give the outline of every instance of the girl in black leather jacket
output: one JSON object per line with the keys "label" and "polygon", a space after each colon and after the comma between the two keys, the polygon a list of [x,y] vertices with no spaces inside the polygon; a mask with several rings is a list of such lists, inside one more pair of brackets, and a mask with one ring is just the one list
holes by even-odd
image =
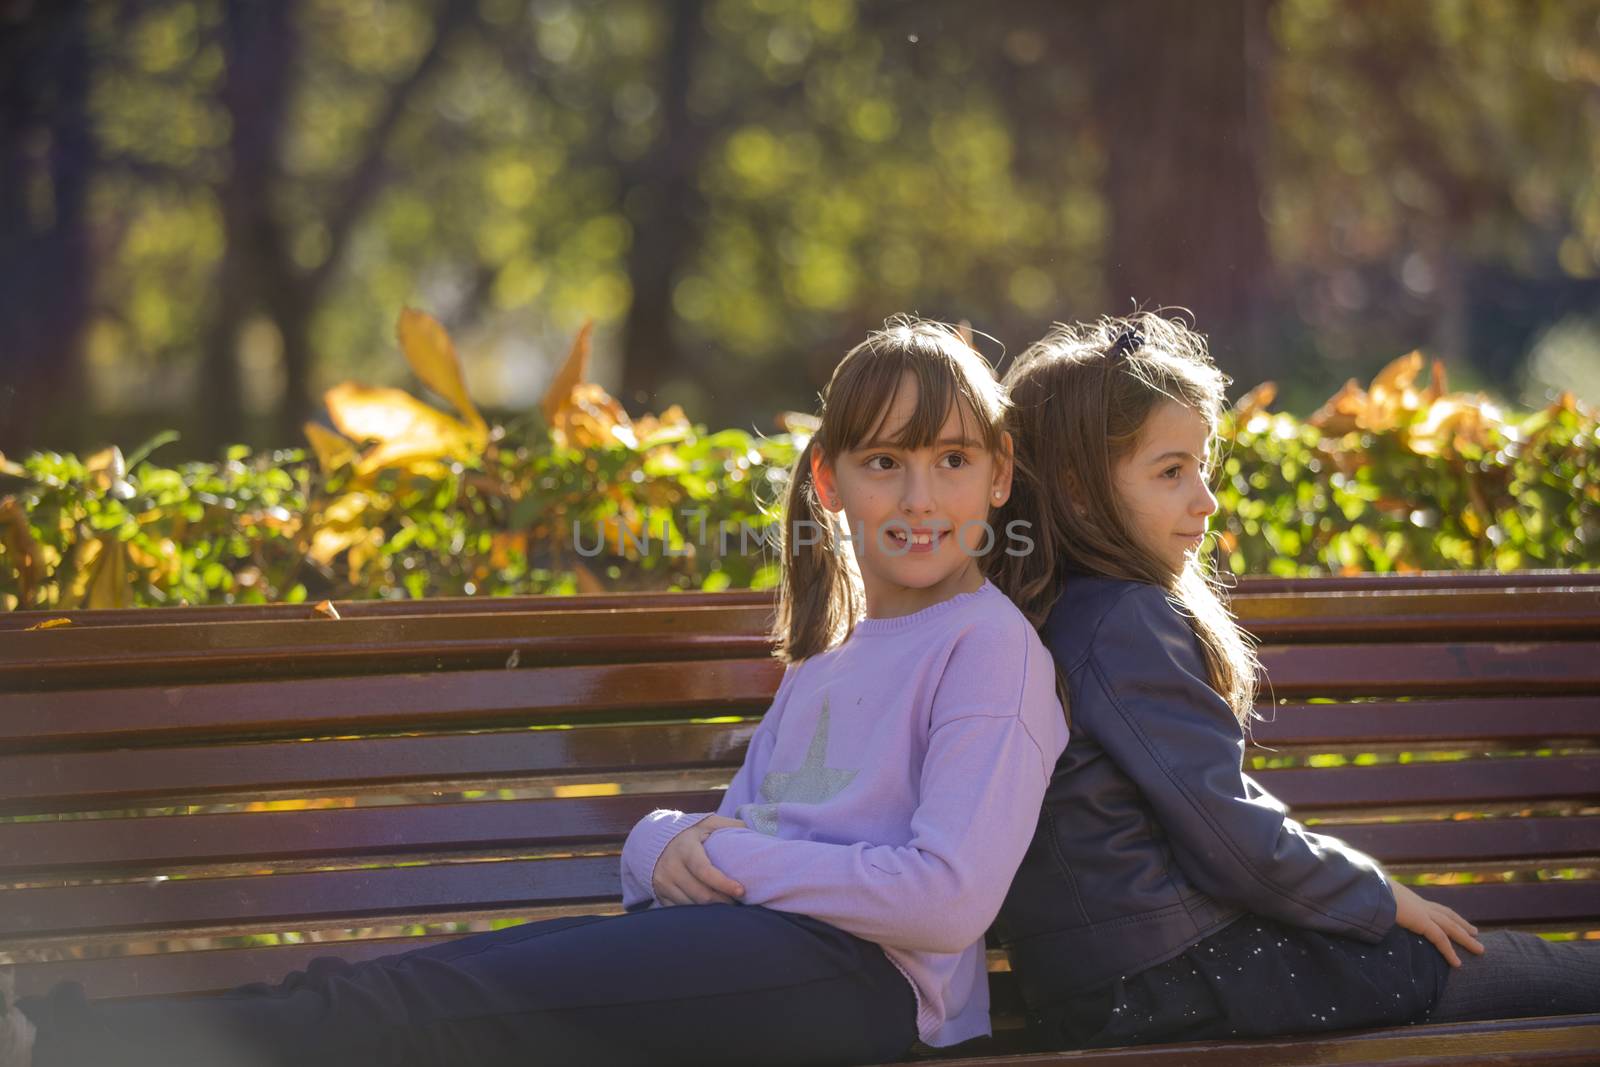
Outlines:
{"label": "girl in black leather jacket", "polygon": [[1246,639],[1206,581],[1198,553],[1217,502],[1206,485],[1226,379],[1209,359],[1203,339],[1177,321],[1143,314],[1056,329],[1025,352],[1006,378],[1014,406],[1017,479],[1001,522],[1029,521],[1034,551],[991,558],[992,577],[1040,627],[1066,688],[1073,738],[1056,766],[1037,831],[1002,912],[1001,928],[1034,1025],[1052,1048],[1309,1032],[1391,1024],[1600,1010],[1600,942],[1550,943],[1528,934],[1485,933],[1451,911],[1390,880],[1376,861],[1331,837],[1309,831],[1243,772],[1244,727],[1254,703],[1257,664]]}

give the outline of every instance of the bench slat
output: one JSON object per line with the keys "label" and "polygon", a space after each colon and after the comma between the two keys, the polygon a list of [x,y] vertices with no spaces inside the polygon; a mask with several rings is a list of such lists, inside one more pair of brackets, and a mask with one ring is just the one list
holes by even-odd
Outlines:
{"label": "bench slat", "polygon": [[299,737],[387,730],[577,722],[622,712],[685,711],[724,714],[730,711],[765,710],[781,678],[782,664],[764,658],[687,663],[649,663],[254,682],[62,692],[0,694],[0,752],[87,746],[171,744],[216,737]]}
{"label": "bench slat", "polygon": [[[97,871],[132,872],[204,864],[346,858],[495,847],[508,849],[617,843],[638,819],[657,806],[713,811],[723,795],[717,791],[601,797],[382,806],[318,810],[0,823],[0,875],[19,880]],[[1326,768],[1299,768],[1256,772],[1257,781],[1285,802],[1301,808],[1419,805],[1461,806],[1509,800],[1564,799],[1600,795],[1600,755],[1519,760],[1471,760],[1443,763]],[[1451,833],[1485,844],[1501,836],[1515,839],[1537,827],[1490,819],[1460,830],[1457,823],[1426,823],[1427,829],[1404,831],[1380,825],[1337,829],[1333,832],[1373,841],[1410,839],[1407,852],[1427,851],[1429,836],[1449,842]],[[1549,823],[1572,823],[1578,831],[1545,830],[1552,843],[1572,840],[1594,821],[1554,819]],[[1397,862],[1399,849],[1384,848],[1380,858]],[[1432,845],[1459,856],[1465,845]],[[1530,835],[1527,854],[1544,855]],[[1596,851],[1596,837],[1585,851]]]}
{"label": "bench slat", "polygon": [[689,811],[713,810],[723,797],[720,791],[664,795],[651,794],[312,810],[0,824],[0,875],[20,882],[44,875],[80,875],[92,871],[168,870],[188,864],[252,862],[264,868],[274,861],[333,860],[359,861],[365,857],[493,848],[507,850],[619,845],[635,823],[664,802]]}
{"label": "bench slat", "polygon": [[1363,1064],[1369,1067],[1446,1067],[1473,1065],[1593,1065],[1600,1042],[1600,1014],[1409,1027],[1262,1040],[1172,1044],[1050,1053],[963,1057],[936,1061],[954,1067],[1122,1067],[1324,1067],[1329,1064]]}
{"label": "bench slat", "polygon": [[[421,600],[341,600],[333,603],[341,618],[456,615],[501,612],[656,609],[690,607],[773,607],[774,595],[770,592],[740,590],[711,593],[694,591],[605,593],[567,596],[537,595],[505,597],[432,597]],[[1227,595],[1236,602],[1257,597],[1333,593],[1406,593],[1431,590],[1494,590],[1591,589],[1600,585],[1600,571],[1535,570],[1510,572],[1447,571],[1405,575],[1377,574],[1283,578],[1253,575],[1241,576]],[[212,624],[233,621],[321,620],[312,603],[285,604],[181,606],[125,609],[33,610],[0,614],[0,632],[25,629],[50,619],[68,618],[77,626]]]}
{"label": "bench slat", "polygon": [[172,803],[195,803],[220,795],[249,797],[259,792],[298,790],[304,795],[441,782],[463,783],[545,775],[602,775],[615,772],[737,766],[757,722],[680,723],[311,742],[288,742],[0,756],[0,814],[105,810]]}
{"label": "bench slat", "polygon": [[100,959],[54,961],[18,965],[16,972],[18,994],[22,996],[43,994],[59,981],[78,981],[96,998],[118,998],[216,991],[263,980],[280,981],[292,971],[303,970],[310,961],[321,956],[337,956],[353,963],[397,952],[406,952],[456,939],[454,934],[416,937],[387,938],[129,956]]}
{"label": "bench slat", "polygon": [[22,690],[113,685],[131,678],[191,681],[242,677],[323,676],[413,669],[422,662],[436,669],[464,670],[503,667],[513,652],[527,665],[678,659],[761,657],[771,649],[765,631],[771,612],[760,608],[685,608],[673,610],[565,612],[324,620],[313,622],[223,622],[204,627],[72,627],[0,634],[0,686]]}
{"label": "bench slat", "polygon": [[1419,591],[1404,593],[1318,593],[1259,595],[1239,600],[1235,606],[1240,623],[1263,643],[1418,641],[1487,641],[1592,638],[1600,635],[1597,595],[1593,589],[1551,589],[1515,591]]}
{"label": "bench slat", "polygon": [[1271,793],[1303,815],[1303,809],[1364,808],[1387,806],[1445,805],[1527,800],[1584,798],[1600,795],[1600,756],[1567,756],[1530,759],[1486,759],[1328,768],[1298,768],[1258,771],[1251,774]]}
{"label": "bench slat", "polygon": [[1317,644],[1262,647],[1260,656],[1268,681],[1263,693],[1280,697],[1326,697],[1455,695],[1593,693],[1600,689],[1600,642],[1575,641],[1556,643],[1414,643],[1376,647],[1358,644]]}
{"label": "bench slat", "polygon": [[[259,791],[369,789],[375,786],[555,774],[738,765],[754,723],[664,724],[464,735],[222,745],[0,756],[0,814],[102,810],[190,801],[221,794],[247,796]],[[1288,705],[1264,710],[1275,718],[1252,723],[1253,738],[1264,745],[1370,746],[1387,743],[1451,741],[1527,742],[1600,736],[1600,701],[1587,697]]]}
{"label": "bench slat", "polygon": [[1559,859],[1600,855],[1600,816],[1499,818],[1314,827],[1318,831],[1333,835],[1388,864],[1410,864],[1452,862],[1471,864],[1486,860]]}
{"label": "bench slat", "polygon": [[[776,602],[771,591],[734,590],[714,593],[694,591],[664,592],[629,592],[571,595],[482,596],[392,600],[388,599],[342,600],[331,602],[341,619],[443,616],[535,612],[674,610],[687,607],[758,608],[770,611]],[[221,622],[326,621],[311,602],[295,604],[210,605],[120,609],[34,610],[0,614],[0,631],[23,630],[48,620],[66,618],[75,626],[112,626],[207,625]]]}
{"label": "bench slat", "polygon": [[1592,738],[1600,736],[1600,699],[1590,695],[1568,697],[1384,701],[1366,703],[1265,705],[1258,710],[1266,717],[1251,722],[1251,736],[1263,745],[1373,745],[1389,743],[1447,741],[1461,739],[1504,742],[1535,741],[1562,738]]}
{"label": "bench slat", "polygon": [[1380,574],[1322,575],[1310,577],[1286,578],[1256,575],[1240,576],[1233,597],[1290,593],[1355,592],[1403,592],[1439,589],[1448,590],[1566,588],[1592,588],[1600,586],[1600,570],[1543,569],[1504,572],[1486,571],[1439,571],[1410,574]]}
{"label": "bench slat", "polygon": [[622,892],[616,855],[282,874],[265,877],[182,879],[133,883],[0,890],[0,944],[44,936],[87,936],[107,933],[228,929],[281,930],[332,919],[347,920],[352,927],[382,916],[472,912],[511,911],[558,904],[614,902]]}
{"label": "bench slat", "polygon": [[[555,904],[614,905],[621,891],[616,856],[583,857],[275,875],[271,877],[177,880],[148,883],[0,890],[0,947],[13,950],[39,938],[104,936],[116,933],[150,937],[221,931],[232,933],[292,929],[336,919],[350,927],[374,923],[386,917],[512,914]],[[1425,887],[1427,896],[1451,907],[1476,924],[1558,923],[1600,928],[1600,878]]]}
{"label": "bench slat", "polygon": [[[767,650],[771,608],[739,603],[729,605],[577,610],[556,608],[513,612],[491,606],[457,614],[359,616],[337,620],[216,621],[205,625],[77,625],[41,631],[0,631],[0,687],[33,690],[146,681],[377,673],[431,661],[437,669],[481,669],[502,665],[514,649],[527,665],[677,657],[704,659],[763,655]],[[1596,594],[1591,588],[1475,591],[1422,590],[1406,593],[1261,595],[1244,598],[1237,605],[1241,622],[1265,644],[1402,641],[1592,639],[1598,634]]]}
{"label": "bench slat", "polygon": [[[605,774],[613,771],[738,766],[755,722],[664,724],[313,742],[286,742],[0,756],[0,814],[102,810],[194,801],[217,795],[248,796],[261,791],[369,790],[377,786],[557,774]],[[1263,745],[1370,746],[1387,743],[1451,741],[1527,742],[1600,736],[1600,702],[1586,696],[1557,698],[1290,705],[1270,710],[1277,717],[1253,723],[1253,737]]]}
{"label": "bench slat", "polygon": [[[558,712],[573,718],[630,709],[739,706],[765,708],[781,676],[781,665],[772,659],[710,661],[689,665],[650,663],[267,681],[37,693],[0,693],[0,751],[64,747],[69,744],[168,743],[207,736],[303,736],[308,730],[413,729],[450,724],[534,721]],[[1449,695],[1594,693],[1600,689],[1600,641],[1517,645],[1426,644],[1379,650],[1355,645],[1282,646],[1262,650],[1275,696]]]}
{"label": "bench slat", "polygon": [[1458,885],[1429,885],[1419,889],[1427,898],[1450,907],[1475,924],[1497,925],[1515,923],[1578,922],[1600,926],[1600,877],[1580,879]]}

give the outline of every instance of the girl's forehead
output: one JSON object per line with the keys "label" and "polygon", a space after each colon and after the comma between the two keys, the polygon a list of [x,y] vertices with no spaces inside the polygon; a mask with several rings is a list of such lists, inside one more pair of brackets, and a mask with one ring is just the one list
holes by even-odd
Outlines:
{"label": "girl's forehead", "polygon": [[1193,408],[1175,400],[1168,399],[1162,401],[1152,409],[1140,431],[1138,453],[1143,454],[1161,454],[1171,451],[1184,451],[1199,455],[1203,453],[1210,436],[1210,428],[1203,416]]}
{"label": "girl's forehead", "polygon": [[[904,442],[911,424],[916,420],[919,410],[919,387],[914,377],[908,374],[904,378],[879,422],[857,448],[878,447],[889,445],[896,447],[915,447]],[[932,447],[933,443],[950,440],[971,440],[976,438],[975,416],[965,410],[965,405],[959,395],[950,397],[943,421],[933,436],[933,441],[922,443],[921,447]]]}

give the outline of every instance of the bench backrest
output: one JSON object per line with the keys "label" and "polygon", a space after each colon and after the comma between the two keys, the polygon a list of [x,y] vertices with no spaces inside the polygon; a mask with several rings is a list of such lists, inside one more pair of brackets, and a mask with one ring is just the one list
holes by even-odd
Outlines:
{"label": "bench backrest", "polygon": [[[77,614],[69,627],[27,631],[38,615],[0,619],[0,923],[0,952],[17,961],[24,990],[75,977],[100,996],[212,990],[289,971],[329,951],[357,959],[526,918],[615,908],[619,843],[635,820],[658,805],[703,810],[714,807],[782,673],[767,652],[768,596],[749,594],[338,604],[338,620],[280,607]],[[1456,588],[1417,581],[1337,589],[1242,583],[1234,607],[1260,641],[1273,699],[1247,757],[1260,781],[1314,825],[1331,828],[1477,921],[1576,934],[1600,929],[1600,583],[1576,574],[1563,583],[1480,578]]]}

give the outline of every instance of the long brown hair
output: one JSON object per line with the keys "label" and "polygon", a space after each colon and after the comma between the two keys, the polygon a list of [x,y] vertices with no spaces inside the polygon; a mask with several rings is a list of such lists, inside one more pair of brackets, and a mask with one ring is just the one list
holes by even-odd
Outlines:
{"label": "long brown hair", "polygon": [[918,387],[915,411],[893,440],[897,448],[914,449],[933,445],[954,406],[966,427],[969,417],[977,424],[975,438],[995,457],[1002,453],[1007,406],[1005,395],[988,363],[950,325],[899,315],[848,352],[835,369],[823,393],[819,427],[800,454],[790,474],[783,534],[782,576],[773,636],[777,657],[795,663],[822,652],[847,637],[865,608],[851,551],[835,518],[819,504],[811,470],[812,454],[819,450],[830,461],[874,438],[907,373]]}
{"label": "long brown hair", "polygon": [[1213,687],[1225,697],[1242,723],[1251,713],[1257,689],[1257,661],[1251,644],[1224,605],[1209,567],[1198,556],[1177,574],[1137,542],[1115,489],[1114,465],[1134,449],[1149,415],[1164,400],[1175,400],[1200,414],[1209,429],[1208,450],[1214,453],[1228,379],[1211,361],[1203,337],[1178,320],[1145,311],[1127,317],[1103,317],[1094,323],[1058,324],[1020,355],[1004,379],[1010,393],[1015,465],[1012,494],[995,521],[1025,520],[1036,547],[1027,555],[991,554],[986,561],[991,578],[1037,626],[1043,623],[1071,572],[1135,580],[1164,588],[1186,616],[1200,640]]}

